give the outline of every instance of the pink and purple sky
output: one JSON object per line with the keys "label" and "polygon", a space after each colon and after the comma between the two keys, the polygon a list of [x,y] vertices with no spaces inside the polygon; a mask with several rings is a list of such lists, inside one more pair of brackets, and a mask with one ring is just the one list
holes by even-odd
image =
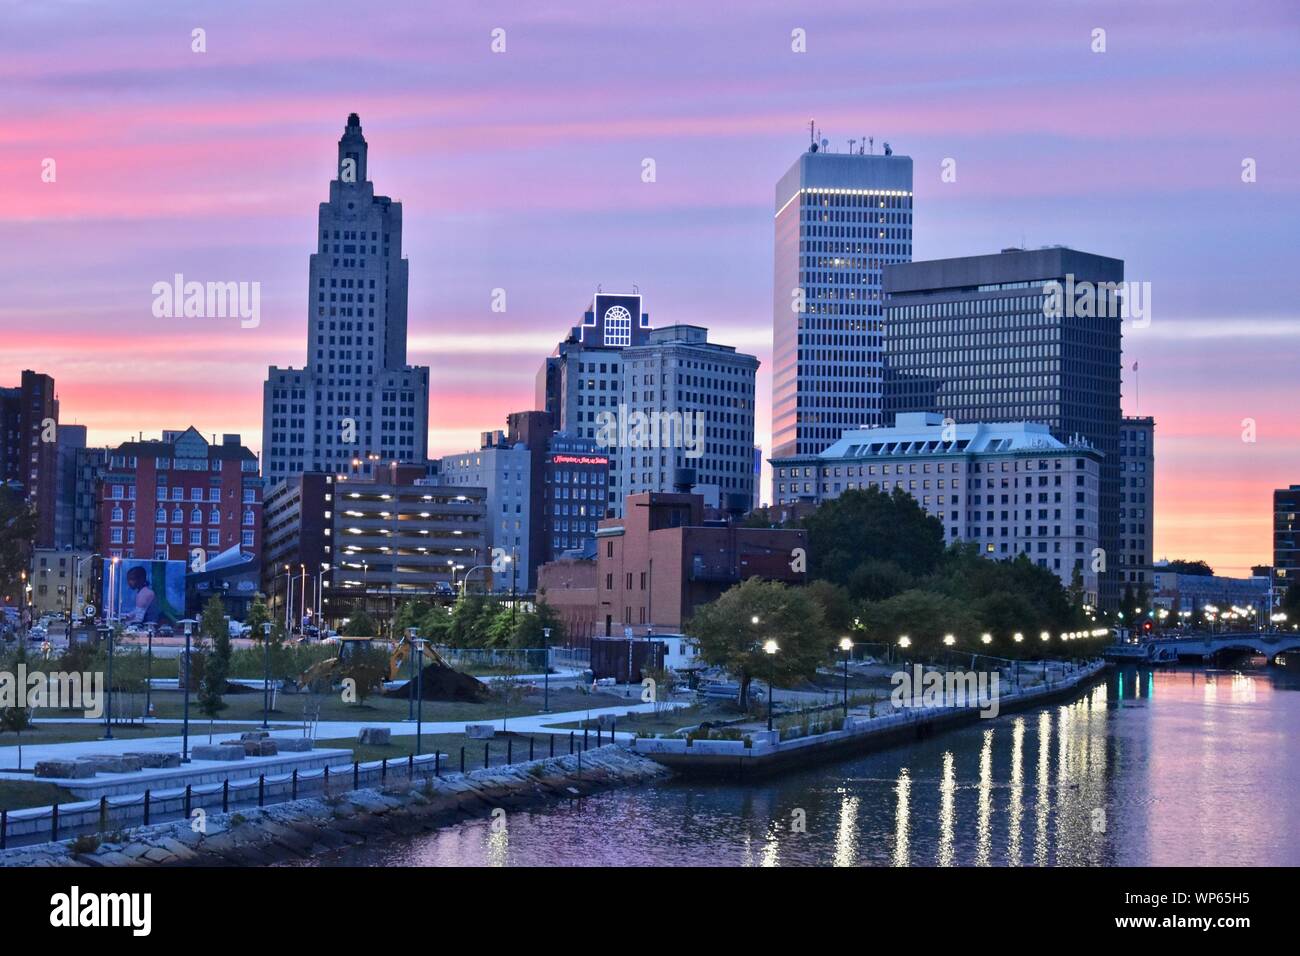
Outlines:
{"label": "pink and purple sky", "polygon": [[[1271,560],[1271,489],[1300,481],[1296,252],[1300,247],[1300,9],[1288,0],[1101,2],[795,2],[471,4],[288,2],[45,2],[0,7],[0,218],[4,238],[0,269],[0,385],[30,366],[56,377],[64,421],[88,424],[95,445],[194,424],[203,433],[236,432],[260,448],[261,386],[268,365],[304,364],[308,255],[347,113],[361,114],[376,190],[404,202],[406,252],[411,262],[409,361],[432,366],[430,453],[458,452],[532,402],[534,371],[596,290],[640,287],[654,323],[691,322],[760,359],[759,441],[768,444],[773,185],[805,146],[810,117],[836,150],[868,134],[915,159],[915,259],[1060,243],[1126,260],[1128,279],[1152,283],[1151,326],[1125,330],[1125,412],[1157,416],[1156,556],[1204,558],[1223,574]],[[242,330],[237,320],[153,318],[151,286],[180,272],[190,279],[261,282],[262,322]],[[496,287],[507,289],[508,312],[489,310]],[[957,160],[957,182],[941,182],[941,162]],[[641,182],[643,158],[656,160],[657,182]],[[491,30],[506,30],[506,52],[491,52]],[[191,52],[193,29],[206,30],[206,53]],[[1244,158],[1256,160],[1258,181],[1242,183]],[[1106,53],[1092,53],[1093,29],[1106,30]],[[806,31],[807,53],[791,52],[794,29]],[[1241,440],[1246,418],[1256,422],[1257,441]],[[42,181],[45,159],[56,160],[56,181]]]}

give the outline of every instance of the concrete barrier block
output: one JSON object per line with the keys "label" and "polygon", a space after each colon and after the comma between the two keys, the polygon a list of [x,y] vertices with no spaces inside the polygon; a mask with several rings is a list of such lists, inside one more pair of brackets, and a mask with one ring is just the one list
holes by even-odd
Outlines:
{"label": "concrete barrier block", "polygon": [[312,750],[314,746],[314,741],[306,737],[296,737],[292,738],[274,738],[274,741],[278,748],[279,752],[307,752]]}
{"label": "concrete barrier block", "polygon": [[465,735],[471,739],[491,739],[495,733],[494,725],[490,724],[467,724],[465,727]]}
{"label": "concrete barrier block", "polygon": [[357,741],[361,744],[385,746],[391,744],[391,729],[384,727],[364,727],[358,733]]}

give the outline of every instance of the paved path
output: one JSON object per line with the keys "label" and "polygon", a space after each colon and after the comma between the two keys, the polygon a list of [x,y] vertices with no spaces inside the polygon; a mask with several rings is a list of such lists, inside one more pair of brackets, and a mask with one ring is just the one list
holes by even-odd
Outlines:
{"label": "paved path", "polygon": [[[97,754],[114,754],[132,751],[180,751],[182,739],[179,733],[172,736],[27,745],[23,747],[23,768],[32,768],[37,760],[72,758]],[[654,703],[631,702],[568,712],[510,717],[503,723],[508,731],[525,734],[567,734],[568,730],[553,729],[553,725],[576,722],[603,714],[645,713],[654,711]],[[415,721],[321,721],[316,728],[316,739],[354,738],[365,727],[387,727],[395,737],[416,735],[417,726]],[[498,730],[502,729],[502,717],[491,719],[423,722],[423,734],[463,734],[466,723],[492,723]],[[260,721],[216,721],[213,743],[228,738],[243,730],[260,727]],[[206,719],[191,720],[190,746],[208,743],[208,723]],[[17,767],[18,750],[16,746],[0,747],[0,768]],[[278,738],[301,737],[302,731],[298,728],[285,730],[271,730],[271,736]],[[52,720],[38,719],[37,723],[103,723],[85,718],[77,720]],[[149,725],[170,725],[179,728],[180,722],[172,720],[150,720]],[[617,732],[618,740],[630,740],[636,735],[626,732]],[[687,706],[687,702],[676,702],[672,706]]]}

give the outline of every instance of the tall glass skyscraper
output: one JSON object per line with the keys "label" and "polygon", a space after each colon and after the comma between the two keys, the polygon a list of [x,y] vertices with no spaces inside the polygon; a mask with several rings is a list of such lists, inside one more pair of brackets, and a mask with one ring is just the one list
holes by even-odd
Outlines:
{"label": "tall glass skyscraper", "polygon": [[844,430],[882,424],[882,270],[887,264],[911,261],[912,248],[912,159],[902,156],[868,154],[863,150],[843,153],[827,152],[814,144],[778,182],[775,195],[775,260],[774,264],[772,458],[817,453],[839,439]]}
{"label": "tall glass skyscraper", "polygon": [[[1066,443],[1079,437],[1104,454],[1100,470],[1098,536],[1107,567],[1099,579],[1101,604],[1115,606],[1122,555],[1120,529],[1121,313],[1124,261],[1057,246],[1035,250],[1007,249],[998,254],[900,264],[885,270],[884,380],[886,425],[903,412],[936,412],[958,424],[1026,421],[1046,424],[1054,437]],[[984,489],[989,501],[968,504],[1007,504],[1001,498],[1031,494],[1002,480],[1000,487]],[[1050,520],[1070,521],[1070,501],[1037,501]],[[1054,571],[1054,562],[1077,559],[1051,551],[1031,557]]]}
{"label": "tall glass skyscraper", "polygon": [[358,116],[351,113],[338,146],[336,178],[330,182],[329,200],[319,206],[317,249],[310,259],[308,309],[308,362],[304,369],[270,367],[264,388],[263,473],[272,485],[307,470],[369,475],[375,462],[423,462],[427,456],[429,368],[406,365],[408,262],[402,255],[402,206],[386,196],[377,196],[368,177],[368,148]]}

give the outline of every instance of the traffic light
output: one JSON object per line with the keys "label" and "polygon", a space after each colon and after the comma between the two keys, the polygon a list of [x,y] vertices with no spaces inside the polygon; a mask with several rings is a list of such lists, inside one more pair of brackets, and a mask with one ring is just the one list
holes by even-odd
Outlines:
{"label": "traffic light", "polygon": [[1152,621],[1148,619],[1142,623],[1142,629],[1144,633],[1149,634],[1153,631],[1153,626]]}

